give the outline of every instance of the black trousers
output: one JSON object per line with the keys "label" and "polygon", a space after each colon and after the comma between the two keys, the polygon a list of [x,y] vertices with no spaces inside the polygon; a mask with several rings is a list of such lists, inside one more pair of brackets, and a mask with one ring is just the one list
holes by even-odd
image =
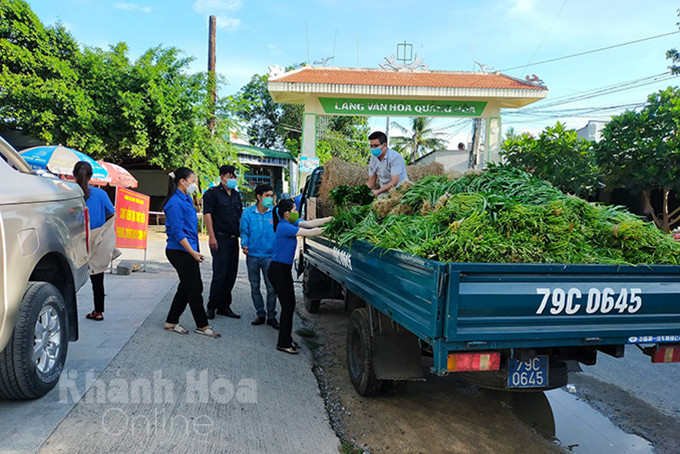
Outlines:
{"label": "black trousers", "polygon": [[217,234],[218,250],[211,250],[211,254],[213,258],[212,266],[213,274],[210,289],[210,293],[207,307],[214,310],[223,311],[229,309],[232,303],[232,290],[236,281],[238,271],[239,249],[238,238],[233,238]]}
{"label": "black trousers", "polygon": [[284,263],[272,261],[268,271],[268,277],[275,291],[281,305],[280,326],[277,346],[286,348],[292,346],[292,331],[293,319],[296,303],[292,273],[292,266]]}
{"label": "black trousers", "polygon": [[208,326],[208,322],[205,310],[203,306],[203,299],[202,295],[203,287],[199,264],[188,252],[170,249],[166,249],[166,256],[177,272],[180,280],[177,291],[174,297],[167,317],[166,322],[170,324],[177,324],[188,303],[189,304],[195,323],[198,328]]}
{"label": "black trousers", "polygon": [[105,292],[104,287],[104,272],[96,274],[90,275],[90,278],[93,292],[94,302],[94,312],[103,313],[104,311]]}

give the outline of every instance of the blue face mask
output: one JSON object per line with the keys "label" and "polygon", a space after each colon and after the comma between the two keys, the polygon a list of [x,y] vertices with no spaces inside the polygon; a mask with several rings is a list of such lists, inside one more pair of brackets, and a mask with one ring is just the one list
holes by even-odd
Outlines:
{"label": "blue face mask", "polygon": [[370,150],[372,155],[376,157],[379,157],[382,153],[382,151],[380,147],[376,148],[373,148]]}
{"label": "blue face mask", "polygon": [[273,202],[273,197],[263,197],[261,204],[266,208],[270,208],[272,206]]}
{"label": "blue face mask", "polygon": [[226,187],[229,189],[235,189],[237,186],[238,180],[236,179],[227,179],[226,183]]}

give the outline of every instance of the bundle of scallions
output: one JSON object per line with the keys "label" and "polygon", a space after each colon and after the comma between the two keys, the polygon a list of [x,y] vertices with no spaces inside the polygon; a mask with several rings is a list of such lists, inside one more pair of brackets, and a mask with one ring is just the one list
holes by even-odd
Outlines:
{"label": "bundle of scallions", "polygon": [[595,204],[561,192],[549,184],[515,168],[493,165],[482,172],[472,173],[453,179],[443,176],[428,177],[414,184],[407,183],[368,205],[337,210],[334,220],[325,227],[324,235],[345,246],[359,239],[374,244],[377,248],[392,249],[443,262],[604,264],[678,264],[680,244],[651,224],[621,207]]}

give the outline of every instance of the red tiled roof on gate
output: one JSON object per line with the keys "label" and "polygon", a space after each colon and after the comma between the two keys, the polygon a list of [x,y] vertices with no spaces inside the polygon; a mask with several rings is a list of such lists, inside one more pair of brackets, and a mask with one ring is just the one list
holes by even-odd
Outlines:
{"label": "red tiled roof on gate", "polygon": [[532,84],[498,73],[435,71],[424,70],[402,71],[378,69],[321,67],[312,67],[308,66],[270,79],[270,82],[291,83],[352,85],[379,86],[435,87],[450,88],[514,89],[523,89],[546,90],[546,87]]}

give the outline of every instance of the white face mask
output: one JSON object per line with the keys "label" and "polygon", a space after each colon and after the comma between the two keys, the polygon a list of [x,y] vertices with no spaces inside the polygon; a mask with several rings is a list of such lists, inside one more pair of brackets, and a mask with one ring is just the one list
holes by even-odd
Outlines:
{"label": "white face mask", "polygon": [[198,189],[198,187],[196,183],[192,183],[187,186],[187,194],[191,195],[191,194],[195,193]]}

